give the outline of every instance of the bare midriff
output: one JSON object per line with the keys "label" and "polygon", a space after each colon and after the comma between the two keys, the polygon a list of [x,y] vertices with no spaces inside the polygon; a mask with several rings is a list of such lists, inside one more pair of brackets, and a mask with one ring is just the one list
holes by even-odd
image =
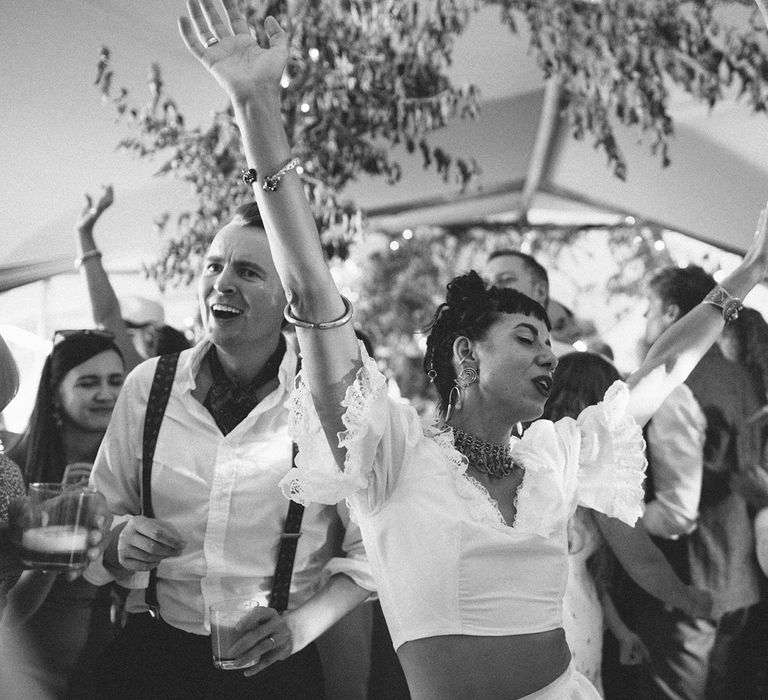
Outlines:
{"label": "bare midriff", "polygon": [[445,635],[409,641],[399,647],[397,653],[406,675],[413,700],[516,700],[547,686],[558,678],[567,670],[571,657],[562,628],[539,633],[504,636]]}

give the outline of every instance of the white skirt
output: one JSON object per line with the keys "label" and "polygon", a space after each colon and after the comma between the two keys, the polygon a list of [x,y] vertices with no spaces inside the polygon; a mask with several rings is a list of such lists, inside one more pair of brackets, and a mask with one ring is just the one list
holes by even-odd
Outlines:
{"label": "white skirt", "polygon": [[525,696],[519,700],[603,700],[597,690],[587,678],[573,668],[573,662],[568,669],[557,679],[543,688]]}

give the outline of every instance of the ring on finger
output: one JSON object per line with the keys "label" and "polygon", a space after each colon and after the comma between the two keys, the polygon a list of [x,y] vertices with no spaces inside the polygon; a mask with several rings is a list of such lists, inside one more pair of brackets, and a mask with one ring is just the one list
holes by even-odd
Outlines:
{"label": "ring on finger", "polygon": [[267,638],[272,644],[272,649],[274,650],[276,647],[276,643],[275,639],[271,636],[267,637]]}
{"label": "ring on finger", "polygon": [[219,42],[219,39],[213,36],[204,41],[205,45],[205,46],[209,48],[215,44]]}

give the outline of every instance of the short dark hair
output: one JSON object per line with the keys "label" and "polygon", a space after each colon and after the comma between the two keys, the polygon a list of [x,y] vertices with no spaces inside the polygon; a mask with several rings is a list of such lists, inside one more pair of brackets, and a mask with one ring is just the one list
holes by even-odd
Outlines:
{"label": "short dark hair", "polygon": [[549,280],[546,268],[539,263],[534,257],[521,251],[513,249],[499,249],[491,253],[487,259],[486,264],[499,257],[506,256],[516,257],[522,260],[525,264],[526,269],[528,270],[536,281],[545,284],[549,289]]}
{"label": "short dark hair", "polygon": [[576,418],[585,408],[601,401],[609,387],[621,377],[618,370],[608,359],[594,352],[571,352],[560,357],[553,376],[553,383],[549,399],[545,407],[543,417],[553,421],[566,417]]}
{"label": "short dark hair", "polygon": [[649,286],[660,298],[665,306],[675,304],[679,309],[681,317],[686,314],[703,300],[707,293],[717,285],[713,277],[702,268],[696,265],[689,265],[685,267],[678,267],[672,266],[664,268],[654,274],[649,282]]}
{"label": "short dark hair", "polygon": [[255,227],[264,229],[264,224],[257,202],[249,202],[238,206],[232,217],[231,222],[232,223],[248,227]]}
{"label": "short dark hair", "polygon": [[539,319],[551,330],[546,310],[535,300],[513,289],[490,286],[474,271],[454,278],[447,286],[446,301],[439,305],[428,329],[427,350],[423,365],[425,371],[433,380],[439,396],[438,409],[445,416],[456,375],[452,361],[454,340],[462,335],[472,340],[482,340],[491,326],[505,313],[519,313]]}

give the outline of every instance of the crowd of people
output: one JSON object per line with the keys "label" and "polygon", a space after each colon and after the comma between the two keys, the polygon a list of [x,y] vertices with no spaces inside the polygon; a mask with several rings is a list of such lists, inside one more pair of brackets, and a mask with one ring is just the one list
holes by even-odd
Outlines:
{"label": "crowd of people", "polygon": [[[768,272],[768,215],[763,211],[751,246],[736,269],[719,283],[698,266],[659,269],[649,281],[644,360],[633,374],[621,376],[604,342],[575,353],[568,332],[574,314],[550,299],[547,269],[521,250],[495,250],[481,268],[452,279],[429,327],[423,367],[437,395],[436,418],[427,424],[407,401],[392,396],[364,330],[354,328],[352,304],[334,286],[280,117],[279,87],[287,56],[286,34],[272,17],[264,23],[269,46],[260,46],[233,0],[224,0],[224,18],[210,0],[191,0],[179,26],[185,45],[229,96],[247,157],[243,176],[255,194],[213,238],[196,281],[204,336],[193,343],[162,321],[138,317],[115,295],[95,242],[94,225],[114,200],[111,186],[87,202],[75,225],[79,260],[90,296],[95,328],[56,331],[28,428],[0,453],[0,698],[421,699],[760,698],[768,694],[768,444],[768,323],[740,301]],[[87,566],[67,574],[25,567],[19,557],[19,531],[32,506],[24,492],[36,481],[90,486],[101,496],[90,526]],[[229,671],[211,663],[211,604],[239,597],[256,602],[234,627]],[[0,411],[19,389],[15,362],[0,338]]]}

